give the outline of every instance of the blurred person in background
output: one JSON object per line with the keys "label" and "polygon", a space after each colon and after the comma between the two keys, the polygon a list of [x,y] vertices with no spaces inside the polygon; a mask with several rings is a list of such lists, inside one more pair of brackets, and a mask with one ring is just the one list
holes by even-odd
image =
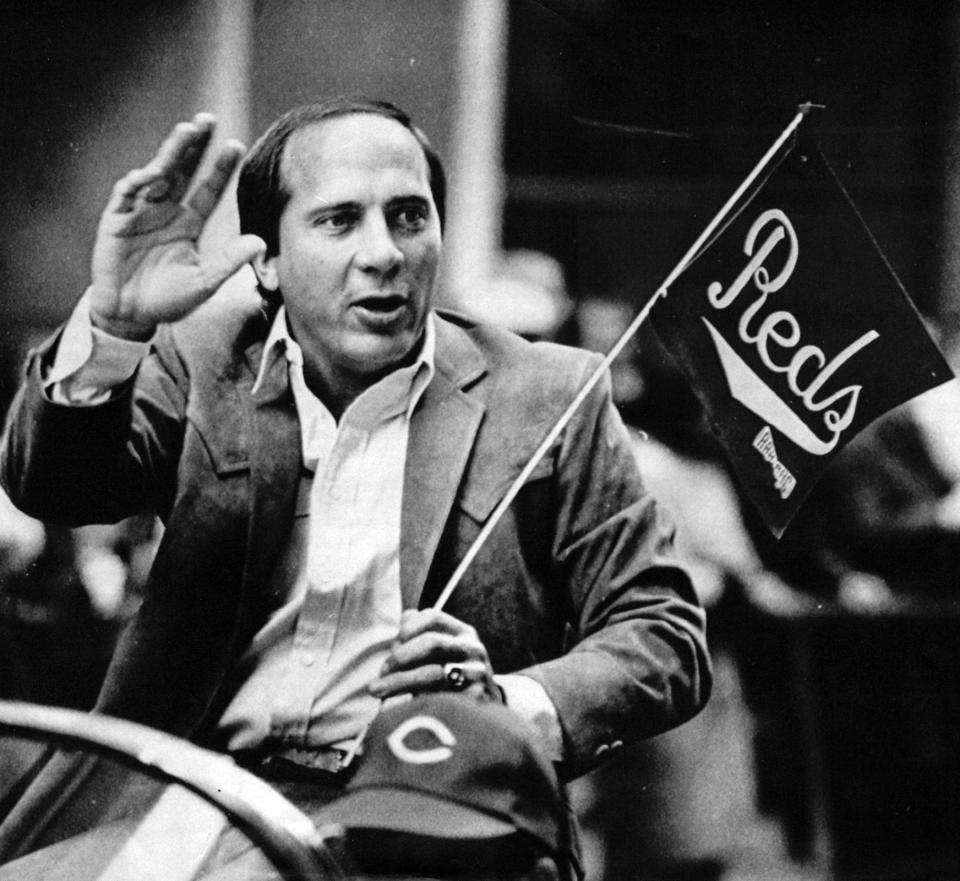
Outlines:
{"label": "blurred person in background", "polygon": [[134,517],[115,525],[71,529],[41,522],[18,511],[6,495],[0,492],[0,627],[3,633],[0,652],[0,693],[9,698],[86,709],[93,706],[120,628],[134,612],[142,587],[143,563],[152,558],[154,543],[153,521]]}
{"label": "blurred person in background", "polygon": [[[807,607],[816,602],[829,602],[853,612],[881,612],[911,605],[955,601],[960,597],[960,449],[956,427],[960,414],[960,385],[954,380],[914,398],[877,419],[846,446],[819,481],[779,542],[767,537],[759,524],[752,524],[758,548],[766,565],[800,594],[779,599]],[[773,589],[758,601],[779,602]]]}
{"label": "blurred person in background", "polygon": [[[847,444],[827,469],[779,540],[775,540],[751,510],[745,516],[766,574],[750,582],[735,620],[744,688],[757,721],[758,784],[761,806],[782,819],[792,854],[809,857],[818,835],[854,870],[864,871],[849,854],[887,864],[897,859],[939,860],[946,841],[954,841],[957,810],[956,710],[952,700],[958,666],[954,635],[960,580],[960,390],[956,378],[909,401],[878,418]],[[926,319],[933,338],[940,337],[935,321]]]}
{"label": "blurred person in background", "polygon": [[[120,630],[135,609],[142,589],[142,563],[153,555],[153,525],[135,518],[110,527],[87,527],[74,530],[52,524],[47,525],[18,511],[0,490],[0,698],[89,710],[93,706]],[[33,767],[41,752],[39,744],[7,738],[0,740],[0,817],[5,813],[17,790],[16,783]]]}
{"label": "blurred person in background", "polygon": [[502,252],[494,261],[488,278],[478,279],[472,288],[455,292],[451,298],[453,306],[478,321],[493,324],[511,331],[530,341],[542,340],[565,343],[576,342],[573,338],[574,304],[567,293],[563,268],[559,261],[544,252],[527,249],[515,249]]}

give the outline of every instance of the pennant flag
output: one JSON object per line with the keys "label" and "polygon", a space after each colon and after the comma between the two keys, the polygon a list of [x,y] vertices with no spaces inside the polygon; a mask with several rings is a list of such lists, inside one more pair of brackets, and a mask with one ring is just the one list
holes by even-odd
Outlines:
{"label": "pennant flag", "polygon": [[773,533],[779,537],[828,464],[859,431],[888,410],[953,377],[952,372],[821,152],[791,144],[772,160],[768,179],[732,209],[716,234],[680,272],[653,314],[654,327],[693,385],[745,491]]}

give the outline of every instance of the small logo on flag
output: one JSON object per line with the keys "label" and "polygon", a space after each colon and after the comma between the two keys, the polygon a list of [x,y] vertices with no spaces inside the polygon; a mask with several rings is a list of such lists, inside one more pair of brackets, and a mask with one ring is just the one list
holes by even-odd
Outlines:
{"label": "small logo on flag", "polygon": [[766,462],[770,464],[774,477],[774,486],[784,500],[788,498],[796,486],[796,479],[778,458],[770,426],[765,426],[753,440],[753,447],[759,451]]}

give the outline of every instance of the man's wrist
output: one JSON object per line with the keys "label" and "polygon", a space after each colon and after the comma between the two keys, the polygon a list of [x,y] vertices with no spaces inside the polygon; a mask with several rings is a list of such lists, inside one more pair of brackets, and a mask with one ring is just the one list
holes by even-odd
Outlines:
{"label": "man's wrist", "polygon": [[565,759],[563,735],[556,708],[543,687],[538,681],[521,673],[497,675],[496,681],[504,696],[506,705],[529,723],[537,733],[538,740],[544,752],[551,760],[560,761]]}
{"label": "man's wrist", "polygon": [[122,339],[135,342],[147,342],[152,338],[157,326],[116,318],[106,318],[98,314],[92,307],[89,311],[91,324],[99,330],[112,336]]}
{"label": "man's wrist", "polygon": [[109,400],[120,386],[133,376],[138,366],[149,350],[149,341],[134,340],[112,334],[93,325],[90,306],[90,289],[88,289],[74,309],[64,327],[51,362],[43,369],[42,378],[45,393],[55,403],[69,405],[95,405]]}

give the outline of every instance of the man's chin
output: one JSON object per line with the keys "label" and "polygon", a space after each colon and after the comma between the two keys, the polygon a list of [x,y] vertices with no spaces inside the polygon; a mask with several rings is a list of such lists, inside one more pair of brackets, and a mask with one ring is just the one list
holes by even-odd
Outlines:
{"label": "man's chin", "polygon": [[366,333],[359,336],[348,355],[347,359],[354,373],[361,375],[368,375],[374,379],[413,362],[419,352],[422,334],[405,328],[402,332],[389,334]]}

